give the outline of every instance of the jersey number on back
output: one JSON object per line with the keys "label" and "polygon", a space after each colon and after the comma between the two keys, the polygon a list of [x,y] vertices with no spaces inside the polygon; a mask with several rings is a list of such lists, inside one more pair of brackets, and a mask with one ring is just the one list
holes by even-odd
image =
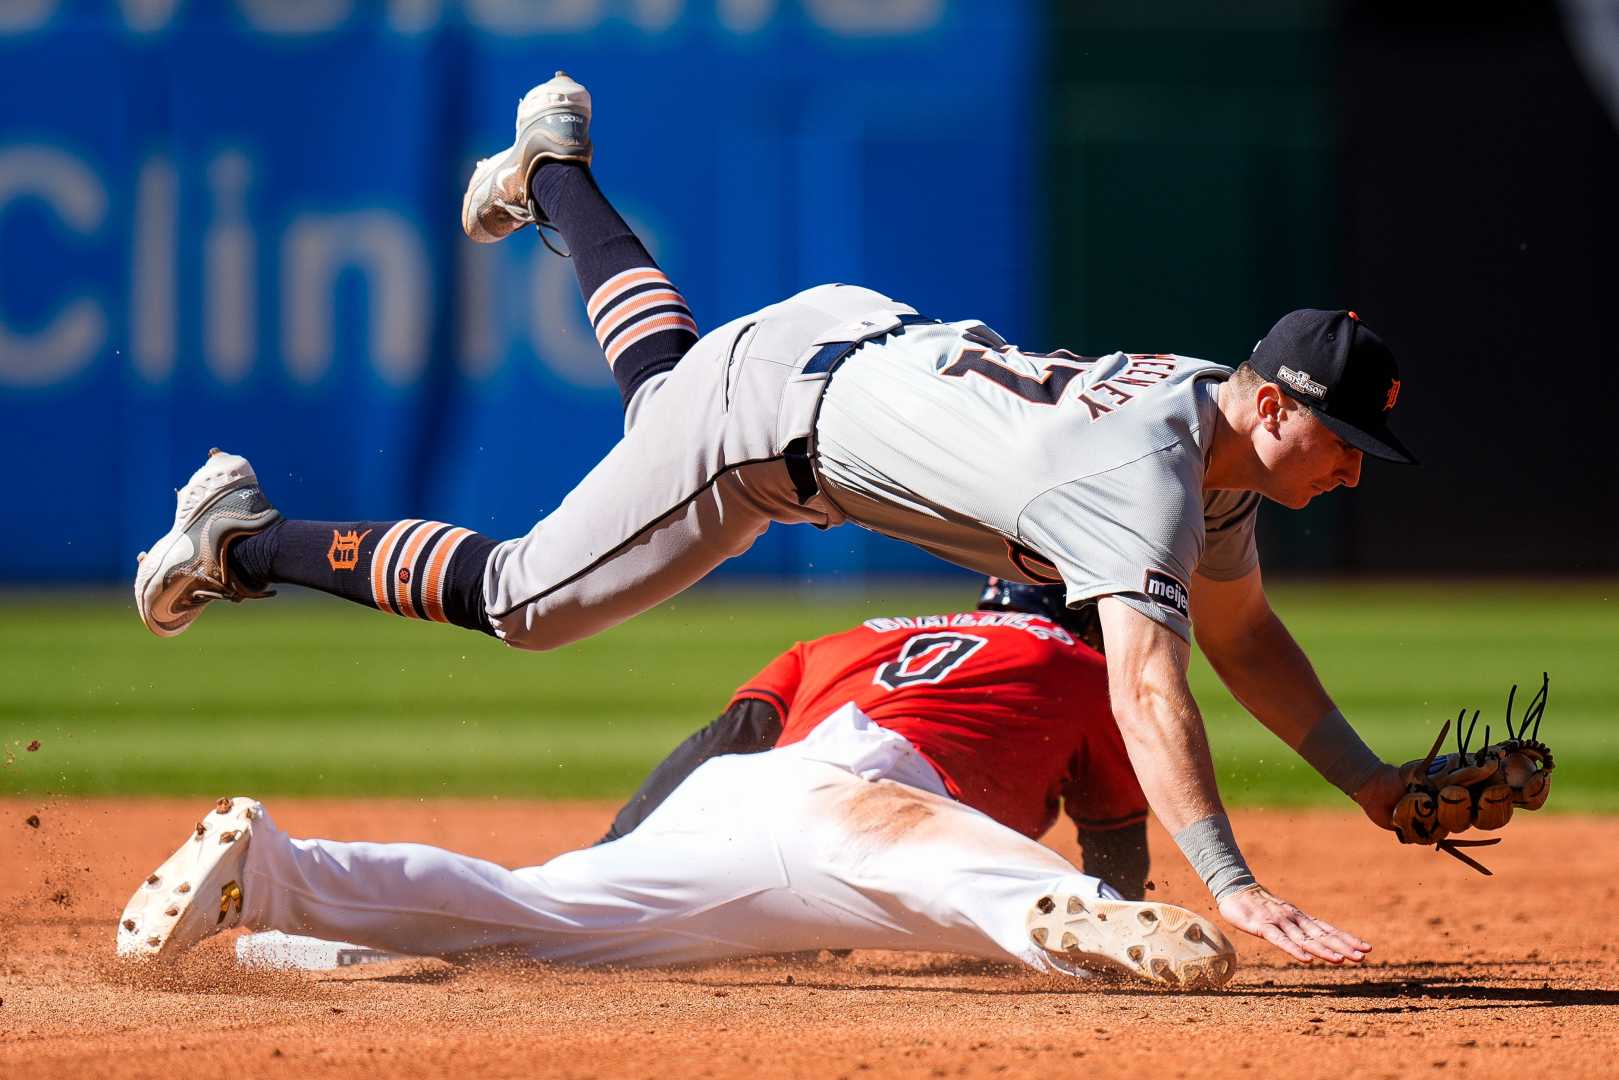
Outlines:
{"label": "jersey number on back", "polygon": [[[1056,405],[1074,378],[1083,373],[1084,368],[1064,363],[1051,363],[1038,378],[1021,373],[1001,362],[984,349],[964,349],[951,363],[939,371],[942,376],[959,377],[976,374],[1031,404]],[[1081,357],[1064,351],[1051,354],[1020,354],[1027,357],[1039,359],[1059,358],[1087,365],[1094,362],[1093,358]]]}
{"label": "jersey number on back", "polygon": [[873,681],[892,690],[923,683],[938,683],[988,642],[988,638],[958,633],[930,633],[912,636],[904,644],[897,658],[880,666]]}

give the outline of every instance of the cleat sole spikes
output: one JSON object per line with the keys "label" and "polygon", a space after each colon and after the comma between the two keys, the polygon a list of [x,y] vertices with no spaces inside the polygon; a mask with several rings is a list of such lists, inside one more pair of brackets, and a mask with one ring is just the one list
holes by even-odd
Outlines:
{"label": "cleat sole spikes", "polygon": [[[243,918],[246,896],[243,885],[253,822],[262,819],[262,808],[251,799],[221,799],[209,814],[199,821],[180,848],[140,885],[121,916],[117,936],[117,955],[130,959],[155,959],[172,958],[212,934],[236,926]],[[157,887],[166,880],[178,883],[167,892]],[[218,895],[217,908],[201,898]]]}
{"label": "cleat sole spikes", "polygon": [[1026,922],[1030,940],[1064,970],[1107,971],[1127,974],[1159,985],[1181,988],[1222,987],[1236,971],[1236,951],[1217,926],[1189,911],[1165,903],[1127,901],[1059,893],[1042,896],[1032,904]]}

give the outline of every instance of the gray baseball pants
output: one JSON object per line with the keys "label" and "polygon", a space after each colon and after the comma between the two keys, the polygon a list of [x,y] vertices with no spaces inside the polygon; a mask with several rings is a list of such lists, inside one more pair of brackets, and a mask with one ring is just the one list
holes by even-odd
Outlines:
{"label": "gray baseball pants", "polygon": [[496,635],[517,648],[553,649],[595,634],[683,592],[728,558],[744,553],[772,522],[809,523],[825,528],[843,522],[843,514],[819,493],[802,505],[783,457],[788,444],[812,434],[825,375],[801,371],[820,344],[879,337],[912,309],[874,291],[854,286],[822,285],[705,334],[669,374],[643,388],[631,404],[625,436],[555,509],[525,535],[496,546],[485,569],[485,605]]}

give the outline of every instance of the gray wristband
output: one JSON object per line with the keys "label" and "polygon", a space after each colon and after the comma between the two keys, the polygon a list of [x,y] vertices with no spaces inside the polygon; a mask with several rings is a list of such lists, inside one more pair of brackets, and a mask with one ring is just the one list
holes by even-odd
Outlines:
{"label": "gray wristband", "polygon": [[1297,753],[1329,782],[1351,797],[1371,778],[1382,765],[1382,761],[1363,741],[1336,707],[1316,723],[1298,746]]}
{"label": "gray wristband", "polygon": [[1216,814],[1192,823],[1175,834],[1173,839],[1217,901],[1234,892],[1253,886],[1256,882],[1237,846],[1229,820],[1225,814]]}

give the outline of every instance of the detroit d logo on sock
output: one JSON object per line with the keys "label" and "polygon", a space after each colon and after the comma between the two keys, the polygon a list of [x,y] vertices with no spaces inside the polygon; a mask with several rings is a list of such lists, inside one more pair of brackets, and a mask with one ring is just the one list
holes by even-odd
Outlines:
{"label": "detroit d logo on sock", "polygon": [[356,568],[359,556],[359,544],[372,530],[368,529],[363,534],[351,529],[343,534],[334,529],[331,544],[328,551],[328,560],[332,571],[352,571]]}

